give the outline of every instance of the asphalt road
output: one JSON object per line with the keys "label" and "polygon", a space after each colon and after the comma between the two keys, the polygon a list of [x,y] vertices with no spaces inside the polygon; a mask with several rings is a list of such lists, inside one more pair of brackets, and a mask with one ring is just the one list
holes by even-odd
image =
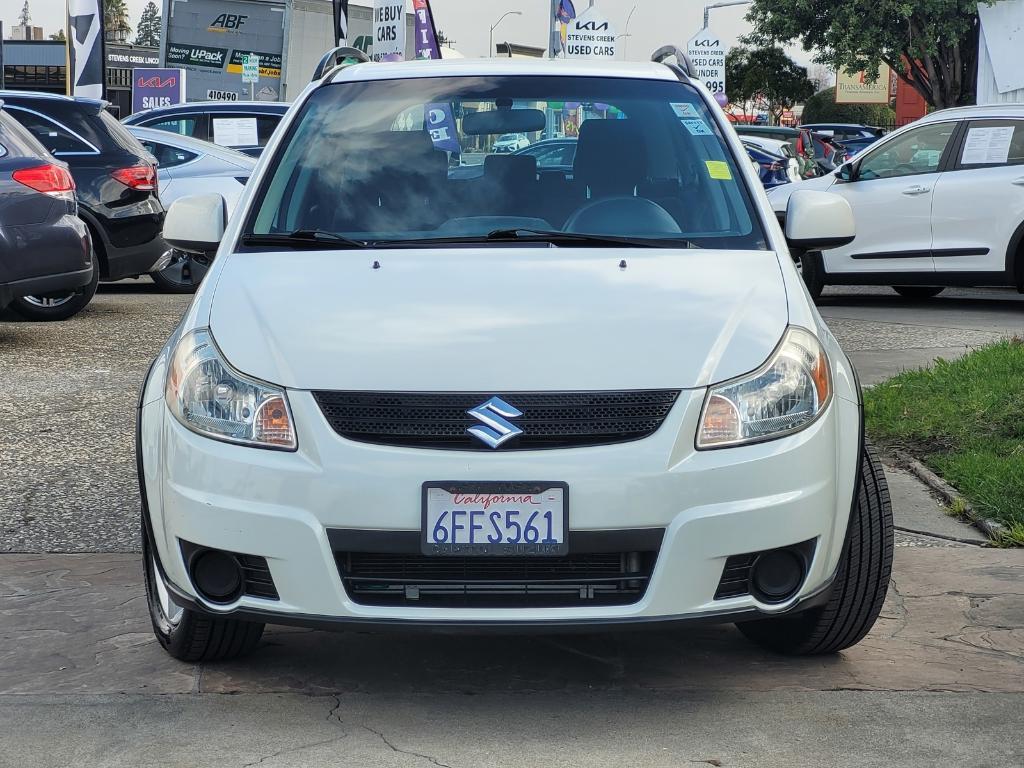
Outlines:
{"label": "asphalt road", "polygon": [[[66,324],[31,324],[0,318],[0,472],[0,627],[0,768],[132,766],[494,766],[809,766],[1024,766],[1024,558],[1020,550],[984,549],[934,537],[899,533],[893,581],[881,619],[865,642],[834,658],[786,659],[757,650],[731,626],[597,636],[488,637],[339,635],[272,627],[251,659],[227,664],[184,665],[167,658],[149,633],[137,553],[138,505],[132,449],[134,404],[142,374],[189,302],[187,297],[160,295],[143,281],[104,287],[87,311]],[[956,291],[922,304],[906,302],[885,289],[829,291],[820,308],[867,382],[1024,330],[1024,297],[1001,291]],[[893,476],[897,522],[963,536],[911,477]]]}

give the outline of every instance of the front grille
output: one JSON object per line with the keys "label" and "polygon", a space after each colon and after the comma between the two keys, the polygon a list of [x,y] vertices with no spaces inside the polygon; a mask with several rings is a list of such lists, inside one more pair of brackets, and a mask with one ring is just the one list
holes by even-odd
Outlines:
{"label": "front grille", "polygon": [[241,554],[235,554],[242,570],[244,582],[244,594],[254,597],[277,600],[279,596],[272,578],[267,562],[264,557]]}
{"label": "front grille", "polygon": [[346,591],[354,602],[364,605],[398,605],[429,607],[560,607],[594,605],[623,605],[637,602],[645,593],[657,555],[655,551],[573,553],[564,557],[431,557],[420,554],[401,553],[337,552],[336,559]]}
{"label": "front grille", "polygon": [[[522,416],[508,420],[523,433],[500,445],[502,450],[527,450],[580,447],[620,443],[647,437],[659,428],[676,400],[680,390],[632,390],[626,391],[558,392],[528,392],[501,394],[501,398],[521,412]],[[466,431],[482,423],[466,413],[491,398],[496,393],[431,393],[316,391],[313,395],[335,433],[352,440],[387,445],[426,448],[468,450],[493,450]]]}
{"label": "front grille", "polygon": [[750,593],[749,579],[752,566],[759,552],[731,556],[727,558],[720,581],[714,596],[715,600],[746,595]]}

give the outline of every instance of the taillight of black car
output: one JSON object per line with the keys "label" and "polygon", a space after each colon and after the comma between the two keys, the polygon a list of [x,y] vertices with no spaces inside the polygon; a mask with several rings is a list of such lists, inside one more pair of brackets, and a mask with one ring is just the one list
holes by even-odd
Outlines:
{"label": "taillight of black car", "polygon": [[147,164],[141,164],[133,166],[117,169],[111,172],[111,177],[133,190],[141,192],[157,192],[158,184],[158,177],[154,167]]}
{"label": "taillight of black car", "polygon": [[44,164],[16,170],[12,173],[13,180],[36,191],[49,196],[71,201],[74,200],[75,183],[70,173],[63,166],[52,164]]}

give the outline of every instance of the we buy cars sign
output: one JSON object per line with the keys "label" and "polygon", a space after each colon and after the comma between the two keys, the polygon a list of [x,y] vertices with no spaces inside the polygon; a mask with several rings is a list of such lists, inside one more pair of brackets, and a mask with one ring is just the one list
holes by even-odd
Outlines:
{"label": "we buy cars sign", "polygon": [[181,69],[165,68],[134,68],[132,72],[132,112],[182,103],[185,101],[185,71]]}
{"label": "we buy cars sign", "polygon": [[374,36],[372,56],[372,61],[399,61],[404,59],[406,46],[405,0],[375,0],[373,11],[373,26]]}
{"label": "we buy cars sign", "polygon": [[694,70],[692,75],[702,83],[712,94],[725,93],[725,61],[726,51],[719,38],[712,33],[708,28],[704,28],[691,38],[687,44],[687,53]]}

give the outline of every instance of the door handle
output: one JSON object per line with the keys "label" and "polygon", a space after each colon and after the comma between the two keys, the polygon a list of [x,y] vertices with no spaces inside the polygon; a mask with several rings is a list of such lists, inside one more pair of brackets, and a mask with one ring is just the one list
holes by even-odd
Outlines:
{"label": "door handle", "polygon": [[1019,177],[1021,178],[1014,179],[1011,183],[1018,186],[1024,186],[1024,177]]}
{"label": "door handle", "polygon": [[915,185],[905,189],[902,194],[910,196],[915,196],[925,194],[930,192],[930,187],[927,187],[919,185]]}

